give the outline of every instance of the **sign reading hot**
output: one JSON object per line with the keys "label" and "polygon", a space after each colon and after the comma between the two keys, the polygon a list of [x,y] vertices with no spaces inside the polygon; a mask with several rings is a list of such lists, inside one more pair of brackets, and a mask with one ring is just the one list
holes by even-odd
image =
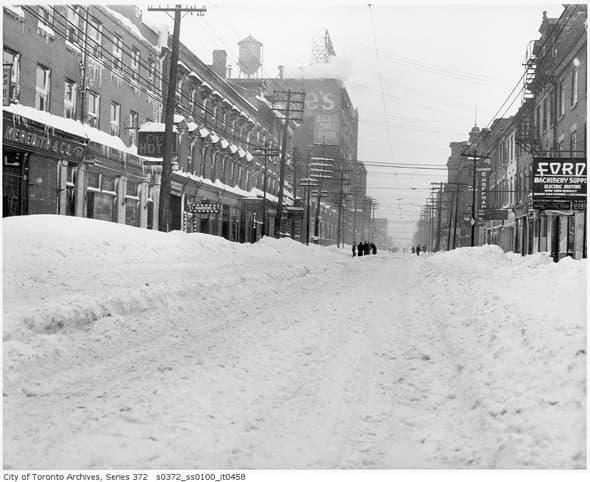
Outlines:
{"label": "sign reading hot", "polygon": [[[164,157],[164,132],[158,132],[138,131],[138,155],[152,157]],[[176,150],[176,133],[173,133],[173,155]]]}
{"label": "sign reading hot", "polygon": [[533,158],[533,203],[540,205],[534,201],[549,200],[553,200],[570,201],[586,199],[587,187],[587,168],[586,159],[577,158],[565,159],[541,158]]}

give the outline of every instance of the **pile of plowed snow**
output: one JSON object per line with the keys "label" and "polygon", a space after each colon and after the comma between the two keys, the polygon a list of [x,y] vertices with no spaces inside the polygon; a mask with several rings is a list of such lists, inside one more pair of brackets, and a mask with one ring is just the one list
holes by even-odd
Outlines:
{"label": "pile of plowed snow", "polygon": [[439,315],[433,322],[448,345],[466,398],[474,401],[468,416],[482,429],[483,443],[494,457],[490,464],[495,467],[549,467],[558,467],[570,456],[572,466],[582,467],[585,462],[585,451],[579,450],[586,436],[586,262],[566,258],[555,264],[545,252],[525,257],[504,252],[496,246],[486,246],[479,248],[467,248],[428,257],[421,267],[426,280],[424,298]]}
{"label": "pile of plowed snow", "polygon": [[207,234],[175,232],[165,233],[83,218],[52,215],[34,215],[3,219],[3,336],[5,341],[13,339],[25,340],[35,333],[66,333],[83,328],[106,316],[118,315],[177,305],[188,297],[201,297],[208,305],[228,302],[227,294],[244,289],[265,291],[274,282],[306,274],[312,264],[327,258],[343,259],[344,252],[326,250],[318,246],[306,246],[288,239],[263,238],[258,244],[240,244]]}

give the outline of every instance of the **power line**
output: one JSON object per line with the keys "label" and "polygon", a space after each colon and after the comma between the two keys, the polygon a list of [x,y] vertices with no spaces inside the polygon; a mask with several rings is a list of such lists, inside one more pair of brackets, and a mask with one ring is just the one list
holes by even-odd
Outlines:
{"label": "power line", "polygon": [[372,31],[375,48],[375,52],[377,63],[378,70],[379,74],[379,80],[383,105],[384,112],[385,118],[385,125],[387,133],[390,151],[390,155],[393,160],[393,148],[388,120],[387,108],[383,84],[383,78],[382,74],[377,46],[377,43],[371,4],[368,4],[369,11],[371,22]]}

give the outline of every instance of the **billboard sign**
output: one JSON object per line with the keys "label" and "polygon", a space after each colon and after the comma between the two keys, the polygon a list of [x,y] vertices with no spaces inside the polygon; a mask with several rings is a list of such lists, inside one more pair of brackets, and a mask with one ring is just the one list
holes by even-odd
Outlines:
{"label": "billboard sign", "polygon": [[573,158],[569,159],[551,158],[533,158],[533,202],[540,200],[578,201],[586,199],[587,189],[587,172],[586,168],[587,164],[585,158]]}

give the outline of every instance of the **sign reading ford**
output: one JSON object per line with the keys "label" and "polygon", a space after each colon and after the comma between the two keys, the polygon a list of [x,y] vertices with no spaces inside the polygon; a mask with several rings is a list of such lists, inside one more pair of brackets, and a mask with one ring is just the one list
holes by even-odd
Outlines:
{"label": "sign reading ford", "polygon": [[[586,199],[587,189],[587,173],[586,168],[587,164],[585,158],[558,159],[552,158],[533,158],[533,201],[549,200],[570,201]],[[539,202],[535,203],[540,206]]]}

